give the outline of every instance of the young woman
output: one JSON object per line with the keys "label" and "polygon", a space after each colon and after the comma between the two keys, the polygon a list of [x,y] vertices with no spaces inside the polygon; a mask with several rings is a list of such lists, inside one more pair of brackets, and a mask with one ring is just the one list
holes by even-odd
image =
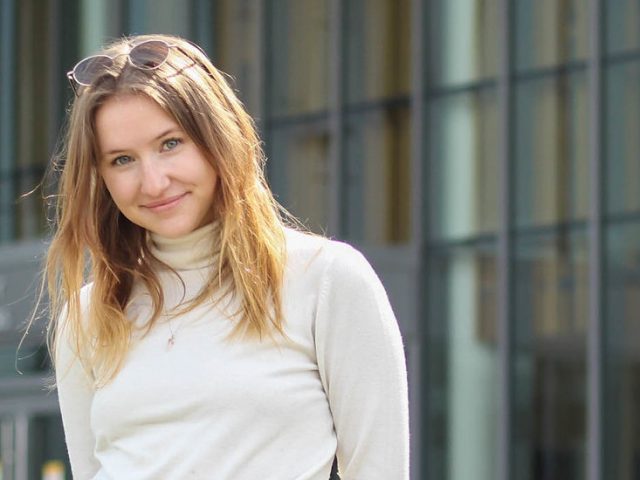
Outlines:
{"label": "young woman", "polygon": [[174,36],[154,35],[126,38],[79,62],[69,74],[76,96],[70,115],[57,198],[57,228],[48,252],[47,269],[54,322],[51,327],[59,399],[74,479],[218,479],[239,480],[328,479],[336,457],[342,479],[408,479],[408,415],[406,373],[401,335],[383,287],[364,257],[348,245],[292,229],[270,193],[263,175],[264,157],[252,122],[224,78],[197,46]]}

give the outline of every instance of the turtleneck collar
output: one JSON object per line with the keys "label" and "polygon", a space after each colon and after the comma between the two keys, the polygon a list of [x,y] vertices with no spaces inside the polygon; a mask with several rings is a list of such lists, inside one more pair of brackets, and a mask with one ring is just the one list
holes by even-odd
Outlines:
{"label": "turtleneck collar", "polygon": [[150,250],[154,257],[176,270],[193,270],[208,267],[214,264],[218,252],[217,248],[219,233],[219,226],[218,221],[201,227],[186,235],[178,238],[168,238],[152,233],[150,235]]}

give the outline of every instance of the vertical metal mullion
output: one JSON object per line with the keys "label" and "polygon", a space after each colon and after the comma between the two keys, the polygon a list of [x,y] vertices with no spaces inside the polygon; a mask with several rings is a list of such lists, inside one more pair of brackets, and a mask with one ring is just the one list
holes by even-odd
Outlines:
{"label": "vertical metal mullion", "polygon": [[15,415],[15,448],[14,452],[15,458],[15,480],[28,480],[29,476],[29,463],[30,459],[29,444],[29,418],[27,414],[28,413],[20,412]]}
{"label": "vertical metal mullion", "polygon": [[425,110],[426,74],[424,49],[425,47],[424,4],[423,0],[412,0],[411,42],[412,46],[411,56],[412,74],[411,121],[411,136],[412,208],[411,224],[412,234],[412,242],[416,248],[421,249],[425,232],[423,205],[423,162],[425,150],[424,146],[425,126]]}
{"label": "vertical metal mullion", "polygon": [[15,443],[14,434],[14,421],[12,417],[0,418],[0,457],[3,461],[2,465],[0,465],[0,474],[4,480],[14,480],[14,476],[15,470],[14,466],[16,457],[14,443]]}
{"label": "vertical metal mullion", "polygon": [[14,214],[13,207],[17,177],[15,173],[15,136],[16,138],[14,115],[15,111],[16,85],[15,79],[16,65],[15,51],[16,47],[16,7],[15,0],[6,0],[1,2],[0,11],[0,84],[2,88],[2,101],[0,105],[0,143],[2,150],[0,150],[0,197],[0,242],[11,240],[15,235],[13,218]]}
{"label": "vertical metal mullion", "polygon": [[511,433],[512,396],[511,391],[512,387],[511,376],[512,346],[511,317],[512,307],[512,246],[511,177],[512,94],[511,35],[511,0],[498,0],[499,18],[499,69],[497,85],[499,116],[499,204],[500,225],[498,233],[498,313],[497,317],[498,339],[498,388],[499,396],[498,401],[497,480],[510,480],[512,450]]}
{"label": "vertical metal mullion", "polygon": [[128,30],[127,34],[144,34],[147,27],[147,21],[146,23],[147,13],[146,4],[142,2],[134,0],[127,0],[127,8],[126,13],[128,21]]}
{"label": "vertical metal mullion", "polygon": [[271,158],[271,146],[272,142],[270,125],[271,107],[271,100],[270,96],[271,86],[271,73],[269,69],[274,67],[269,63],[269,57],[273,42],[271,24],[272,6],[268,0],[258,0],[258,6],[257,19],[259,32],[256,36],[258,44],[256,47],[258,52],[258,60],[259,64],[257,68],[259,90],[257,97],[257,110],[254,115],[259,132],[263,141],[265,153],[267,158],[266,171],[267,178],[270,178],[272,165]]}
{"label": "vertical metal mullion", "polygon": [[257,56],[258,65],[256,67],[257,82],[258,88],[254,115],[256,123],[260,132],[265,132],[265,123],[267,111],[267,97],[268,87],[267,83],[268,79],[267,75],[268,61],[268,44],[267,32],[269,31],[267,27],[267,9],[266,0],[259,0],[256,4],[257,9],[256,14],[258,31],[256,35],[256,42],[258,43],[255,47],[258,53]]}
{"label": "vertical metal mullion", "polygon": [[344,233],[342,213],[342,198],[344,193],[343,160],[344,133],[343,96],[343,69],[344,1],[340,0],[330,0],[329,39],[330,44],[329,61],[330,80],[329,117],[329,129],[330,141],[328,165],[330,183],[328,190],[328,231],[330,235],[339,237]]}
{"label": "vertical metal mullion", "polygon": [[588,413],[587,418],[587,480],[602,480],[603,476],[603,395],[604,389],[603,374],[604,340],[602,293],[604,285],[602,281],[603,269],[603,171],[602,81],[603,7],[603,0],[589,0],[590,24],[590,55],[588,65],[590,109],[589,141],[590,145],[590,168],[589,243],[589,312],[587,358],[588,385],[587,392]]}
{"label": "vertical metal mullion", "polygon": [[61,55],[56,53],[62,51],[60,37],[61,24],[60,15],[62,8],[60,0],[51,0],[51,3],[48,16],[49,25],[48,30],[49,40],[47,50],[49,57],[49,68],[48,75],[49,93],[47,116],[47,129],[48,152],[53,154],[58,140],[60,119],[59,118],[61,111],[58,98],[62,95],[62,76],[58,73],[63,71]]}
{"label": "vertical metal mullion", "polygon": [[211,59],[217,59],[215,54],[217,45],[213,38],[213,31],[216,27],[217,18],[216,14],[217,10],[218,1],[200,0],[192,0],[190,12],[191,33],[200,47],[206,52]]}
{"label": "vertical metal mullion", "polygon": [[423,358],[423,353],[426,349],[423,324],[428,320],[426,316],[427,308],[424,281],[426,277],[424,240],[425,234],[425,216],[423,195],[425,190],[423,183],[425,179],[423,165],[425,158],[425,94],[426,90],[425,45],[425,2],[421,0],[411,0],[411,63],[412,67],[411,78],[412,85],[411,108],[411,233],[411,243],[419,263],[416,281],[418,285],[416,299],[416,314],[414,331],[417,337],[414,343],[417,349],[417,354],[411,357],[418,359],[411,365],[413,385],[410,383],[411,431],[411,466],[412,478],[422,478],[426,476],[428,459],[428,455],[423,455],[425,432],[424,418],[428,418],[428,395],[422,395],[428,385]]}

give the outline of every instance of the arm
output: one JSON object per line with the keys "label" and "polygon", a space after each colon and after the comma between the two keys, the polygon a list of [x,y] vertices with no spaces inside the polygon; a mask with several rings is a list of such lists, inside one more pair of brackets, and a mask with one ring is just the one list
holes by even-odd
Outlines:
{"label": "arm", "polygon": [[329,400],[338,441],[337,455],[340,474],[343,480],[368,479],[384,479],[405,480],[409,478],[409,442],[407,377],[402,341],[397,323],[382,284],[371,267],[361,254],[350,247],[340,244],[324,273],[316,319],[316,345],[320,375]]}
{"label": "arm", "polygon": [[93,477],[100,467],[93,454],[95,441],[90,425],[90,413],[94,392],[92,379],[83,366],[72,348],[63,322],[61,322],[56,345],[56,381],[68,452],[74,480],[87,480]]}

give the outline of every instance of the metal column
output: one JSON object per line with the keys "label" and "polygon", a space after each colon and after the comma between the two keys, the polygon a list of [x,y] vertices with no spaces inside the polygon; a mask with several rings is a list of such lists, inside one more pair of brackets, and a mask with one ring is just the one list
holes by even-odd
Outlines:
{"label": "metal column", "polygon": [[15,186],[17,182],[15,175],[15,121],[14,117],[15,109],[16,87],[15,83],[16,61],[15,57],[16,45],[15,39],[16,21],[16,7],[15,0],[3,0],[0,4],[0,85],[2,89],[2,100],[0,107],[0,242],[5,242],[14,238],[15,232],[13,204],[15,200]]}
{"label": "metal column", "polygon": [[414,352],[409,351],[408,366],[411,377],[409,386],[411,425],[411,478],[418,479],[425,477],[427,469],[423,472],[428,456],[424,454],[424,442],[426,427],[429,396],[425,394],[428,382],[425,372],[423,353],[426,347],[425,325],[429,320],[427,316],[427,295],[422,295],[426,290],[426,267],[425,269],[427,210],[425,206],[425,190],[426,180],[423,166],[426,158],[425,151],[425,139],[427,132],[425,117],[426,111],[426,96],[425,15],[426,6],[423,0],[411,0],[411,79],[412,85],[411,104],[411,245],[413,253],[419,264],[415,280],[417,285],[415,326],[414,331],[417,338],[413,339]]}
{"label": "metal column", "polygon": [[512,193],[511,131],[512,119],[512,106],[511,7],[511,0],[498,0],[499,20],[499,48],[500,54],[497,84],[499,112],[499,202],[500,225],[498,232],[498,316],[497,320],[498,336],[498,403],[497,480],[510,480],[512,446],[512,380],[511,370],[512,356],[512,333],[511,328],[512,306],[512,217],[511,205]]}
{"label": "metal column", "polygon": [[589,4],[590,10],[590,53],[588,66],[590,109],[589,146],[590,158],[590,197],[588,229],[589,245],[589,309],[587,355],[588,386],[587,391],[587,445],[586,466],[588,480],[602,480],[604,471],[603,438],[603,393],[604,389],[603,374],[604,343],[605,333],[603,323],[603,233],[603,133],[602,84],[603,4],[602,0],[591,0]]}
{"label": "metal column", "polygon": [[29,468],[29,416],[23,412],[18,412],[15,417],[15,480],[28,480]]}
{"label": "metal column", "polygon": [[342,201],[344,190],[343,166],[344,128],[343,104],[344,100],[343,61],[344,12],[345,6],[343,0],[331,0],[329,14],[330,34],[329,32],[330,44],[329,64],[330,74],[329,123],[330,144],[329,159],[329,174],[330,182],[328,194],[329,213],[328,218],[328,231],[331,236],[340,237],[344,230],[343,226]]}

